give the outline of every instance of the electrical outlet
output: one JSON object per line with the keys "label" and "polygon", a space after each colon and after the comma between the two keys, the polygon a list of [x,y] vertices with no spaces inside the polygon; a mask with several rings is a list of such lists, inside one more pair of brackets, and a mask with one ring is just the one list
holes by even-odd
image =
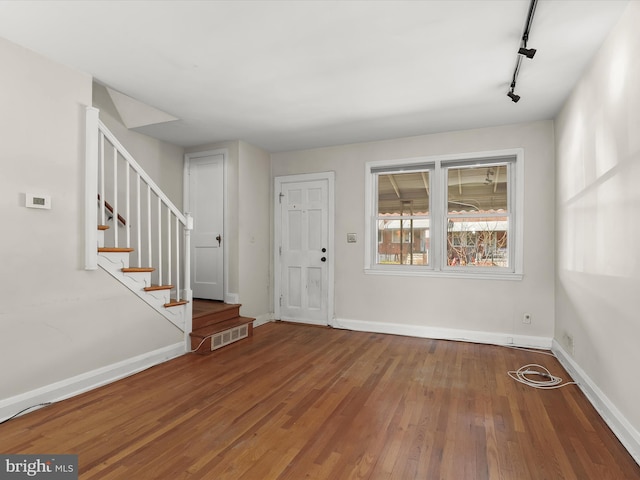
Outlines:
{"label": "electrical outlet", "polygon": [[526,312],[523,316],[523,323],[526,324],[531,324],[531,315],[527,313]]}

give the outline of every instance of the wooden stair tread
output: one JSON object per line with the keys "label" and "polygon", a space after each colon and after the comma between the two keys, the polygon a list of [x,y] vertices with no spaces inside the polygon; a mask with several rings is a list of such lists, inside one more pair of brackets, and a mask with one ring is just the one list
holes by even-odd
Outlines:
{"label": "wooden stair tread", "polygon": [[228,304],[220,302],[212,302],[207,305],[206,309],[203,308],[201,311],[196,311],[199,307],[194,306],[194,310],[193,319],[209,315],[214,315],[240,308],[242,306],[239,304]]}
{"label": "wooden stair tread", "polygon": [[201,301],[195,302],[194,303],[192,319],[192,329],[197,330],[212,325],[218,324],[236,318],[240,316],[240,304],[233,304],[215,303],[203,305]]}
{"label": "wooden stair tread", "polygon": [[98,230],[107,230],[111,227],[110,226],[106,225],[98,225]]}
{"label": "wooden stair tread", "polygon": [[155,268],[151,267],[125,267],[127,268],[122,268],[121,271],[126,273],[145,272],[151,272],[155,271]]}
{"label": "wooden stair tread", "polygon": [[134,249],[132,248],[110,247],[99,247],[97,252],[104,253],[129,253],[134,251]]}
{"label": "wooden stair tread", "polygon": [[142,290],[147,291],[169,290],[170,290],[174,288],[174,286],[172,285],[153,285],[146,287]]}
{"label": "wooden stair tread", "polygon": [[235,327],[251,323],[256,320],[253,318],[239,316],[233,319],[228,320],[204,327],[198,329],[191,332],[190,335],[193,338],[203,338],[210,335],[234,328]]}
{"label": "wooden stair tread", "polygon": [[183,305],[187,304],[189,302],[186,300],[181,300],[171,299],[169,302],[164,304],[164,307],[167,308]]}

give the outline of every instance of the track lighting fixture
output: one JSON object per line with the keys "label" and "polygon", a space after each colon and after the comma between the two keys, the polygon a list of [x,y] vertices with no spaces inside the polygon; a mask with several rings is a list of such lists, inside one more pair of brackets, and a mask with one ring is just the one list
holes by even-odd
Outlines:
{"label": "track lighting fixture", "polygon": [[492,183],[493,181],[494,171],[492,168],[488,168],[487,171],[486,177],[484,183],[486,185],[488,185]]}
{"label": "track lighting fixture", "polygon": [[527,44],[530,30],[538,0],[531,0],[530,6],[526,22],[525,29],[523,33],[521,45],[518,51],[518,54],[510,88],[510,90],[506,95],[515,103],[517,103],[521,97],[515,93],[515,89],[518,76],[521,65],[522,59],[524,57],[532,59],[538,50],[528,48]]}

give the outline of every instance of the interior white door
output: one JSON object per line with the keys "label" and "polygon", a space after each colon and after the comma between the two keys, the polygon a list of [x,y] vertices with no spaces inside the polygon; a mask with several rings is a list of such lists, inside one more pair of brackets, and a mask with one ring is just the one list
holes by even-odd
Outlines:
{"label": "interior white door", "polygon": [[224,300],[224,234],[223,230],[224,194],[224,155],[217,154],[203,157],[190,158],[189,171],[189,208],[194,219],[194,228],[191,235],[191,282],[194,298],[217,300]]}
{"label": "interior white door", "polygon": [[329,321],[329,303],[330,284],[329,267],[330,263],[329,202],[329,183],[327,179],[318,180],[283,182],[278,197],[280,208],[280,244],[278,248],[280,277],[279,289],[280,293],[279,306],[280,319],[284,320],[323,325],[327,325]]}

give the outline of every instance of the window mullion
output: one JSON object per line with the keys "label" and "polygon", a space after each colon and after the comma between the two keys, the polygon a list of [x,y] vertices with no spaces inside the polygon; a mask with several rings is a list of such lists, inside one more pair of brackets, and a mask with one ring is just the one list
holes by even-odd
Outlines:
{"label": "window mullion", "polygon": [[432,211],[433,222],[432,239],[434,251],[433,260],[434,258],[433,266],[434,270],[438,271],[442,270],[444,255],[446,251],[446,244],[443,240],[443,236],[446,235],[446,229],[444,227],[446,219],[443,213],[445,202],[443,195],[446,195],[446,179],[442,169],[440,161],[436,161],[434,167],[433,193],[432,197],[434,204]]}

